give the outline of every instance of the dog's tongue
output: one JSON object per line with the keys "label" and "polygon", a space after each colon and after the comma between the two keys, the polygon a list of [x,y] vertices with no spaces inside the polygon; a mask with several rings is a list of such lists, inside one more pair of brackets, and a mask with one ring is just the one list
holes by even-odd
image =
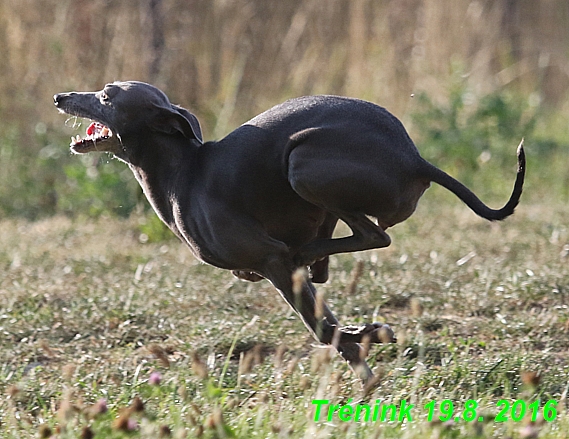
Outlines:
{"label": "dog's tongue", "polygon": [[92,122],[88,127],[86,131],[86,134],[89,136],[93,135],[96,131],[97,126],[101,124],[95,123],[97,122]]}

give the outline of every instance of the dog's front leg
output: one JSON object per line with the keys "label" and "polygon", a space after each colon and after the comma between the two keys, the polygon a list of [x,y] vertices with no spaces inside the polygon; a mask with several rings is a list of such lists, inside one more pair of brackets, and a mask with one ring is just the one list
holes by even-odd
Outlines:
{"label": "dog's front leg", "polygon": [[392,330],[386,325],[370,324],[348,327],[340,327],[338,321],[332,312],[323,301],[317,303],[315,288],[308,279],[304,279],[293,281],[294,266],[280,258],[274,258],[267,263],[264,274],[274,285],[285,299],[299,315],[307,327],[320,342],[333,345],[356,373],[365,383],[374,376],[365,361],[363,349],[358,343],[366,341],[370,343],[390,342],[395,341]]}

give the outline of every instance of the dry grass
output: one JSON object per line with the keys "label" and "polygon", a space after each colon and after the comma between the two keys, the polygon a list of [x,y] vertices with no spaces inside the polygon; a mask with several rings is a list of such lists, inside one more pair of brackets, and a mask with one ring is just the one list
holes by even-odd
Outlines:
{"label": "dry grass", "polygon": [[[320,288],[342,322],[385,321],[397,329],[398,345],[371,347],[370,360],[380,378],[377,387],[365,394],[341,359],[313,343],[303,327],[268,283],[250,284],[235,280],[229,273],[197,263],[177,241],[140,244],[135,220],[121,221],[102,218],[96,222],[73,222],[60,217],[34,223],[14,220],[0,221],[0,332],[0,427],[3,437],[93,437],[202,437],[476,437],[518,437],[563,438],[568,422],[564,409],[569,377],[569,235],[566,206],[522,206],[513,218],[498,224],[487,224],[460,205],[441,204],[437,191],[427,196],[416,215],[392,231],[393,245],[388,249],[332,258],[332,280]],[[403,398],[416,404],[412,423],[313,422],[313,398],[324,398],[338,404],[379,399],[399,403]],[[559,401],[558,420],[528,425],[524,422],[495,423],[498,400],[535,399]],[[482,423],[427,423],[423,404],[450,398],[458,405],[475,398],[487,420]]]}
{"label": "dry grass", "polygon": [[566,113],[565,100],[569,84],[567,48],[569,7],[564,0],[551,0],[547,2],[470,1],[406,0],[397,2],[326,0],[271,2],[256,0],[209,1],[205,0],[154,0],[150,2],[86,0],[0,0],[0,43],[4,49],[0,75],[0,113],[6,122],[22,125],[26,142],[37,141],[30,129],[39,121],[59,121],[50,102],[54,93],[71,89],[95,89],[112,80],[139,79],[154,83],[165,90],[174,101],[192,109],[206,126],[204,132],[220,137],[239,123],[287,97],[315,93],[338,93],[369,99],[387,106],[400,117],[414,108],[410,94],[425,91],[444,100],[448,85],[457,73],[462,74],[472,96],[481,96],[508,87],[547,104]]}

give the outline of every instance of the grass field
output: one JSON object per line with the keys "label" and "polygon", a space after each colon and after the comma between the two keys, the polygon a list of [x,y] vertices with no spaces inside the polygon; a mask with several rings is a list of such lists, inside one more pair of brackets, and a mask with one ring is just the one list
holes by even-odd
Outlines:
{"label": "grass field", "polygon": [[[523,204],[513,217],[501,223],[489,223],[473,215],[464,205],[433,188],[425,198],[414,217],[390,231],[394,243],[387,249],[332,257],[331,280],[319,289],[344,324],[368,321],[388,322],[398,334],[398,344],[372,347],[368,359],[379,378],[376,387],[364,390],[340,357],[313,342],[306,330],[267,281],[252,284],[234,279],[230,273],[198,263],[178,241],[141,242],[139,218],[72,221],[62,216],[35,222],[0,220],[0,438],[238,437],[383,438],[471,437],[566,438],[569,434],[569,418],[565,409],[569,380],[569,204]],[[414,405],[411,419],[354,421],[349,406],[377,403]],[[343,409],[327,419],[328,405],[317,422],[313,400],[327,400]],[[507,422],[497,422],[505,400],[516,408],[506,412]],[[434,401],[432,421],[425,405]]]}

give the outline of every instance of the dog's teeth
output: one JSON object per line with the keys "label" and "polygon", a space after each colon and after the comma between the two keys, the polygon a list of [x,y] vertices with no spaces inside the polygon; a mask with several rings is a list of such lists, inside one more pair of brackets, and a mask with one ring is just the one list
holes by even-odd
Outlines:
{"label": "dog's teeth", "polygon": [[72,135],[71,137],[71,144],[74,145],[76,144],[76,140]]}
{"label": "dog's teeth", "polygon": [[81,142],[81,137],[82,136],[78,135],[76,137],[76,142],[79,143]]}

